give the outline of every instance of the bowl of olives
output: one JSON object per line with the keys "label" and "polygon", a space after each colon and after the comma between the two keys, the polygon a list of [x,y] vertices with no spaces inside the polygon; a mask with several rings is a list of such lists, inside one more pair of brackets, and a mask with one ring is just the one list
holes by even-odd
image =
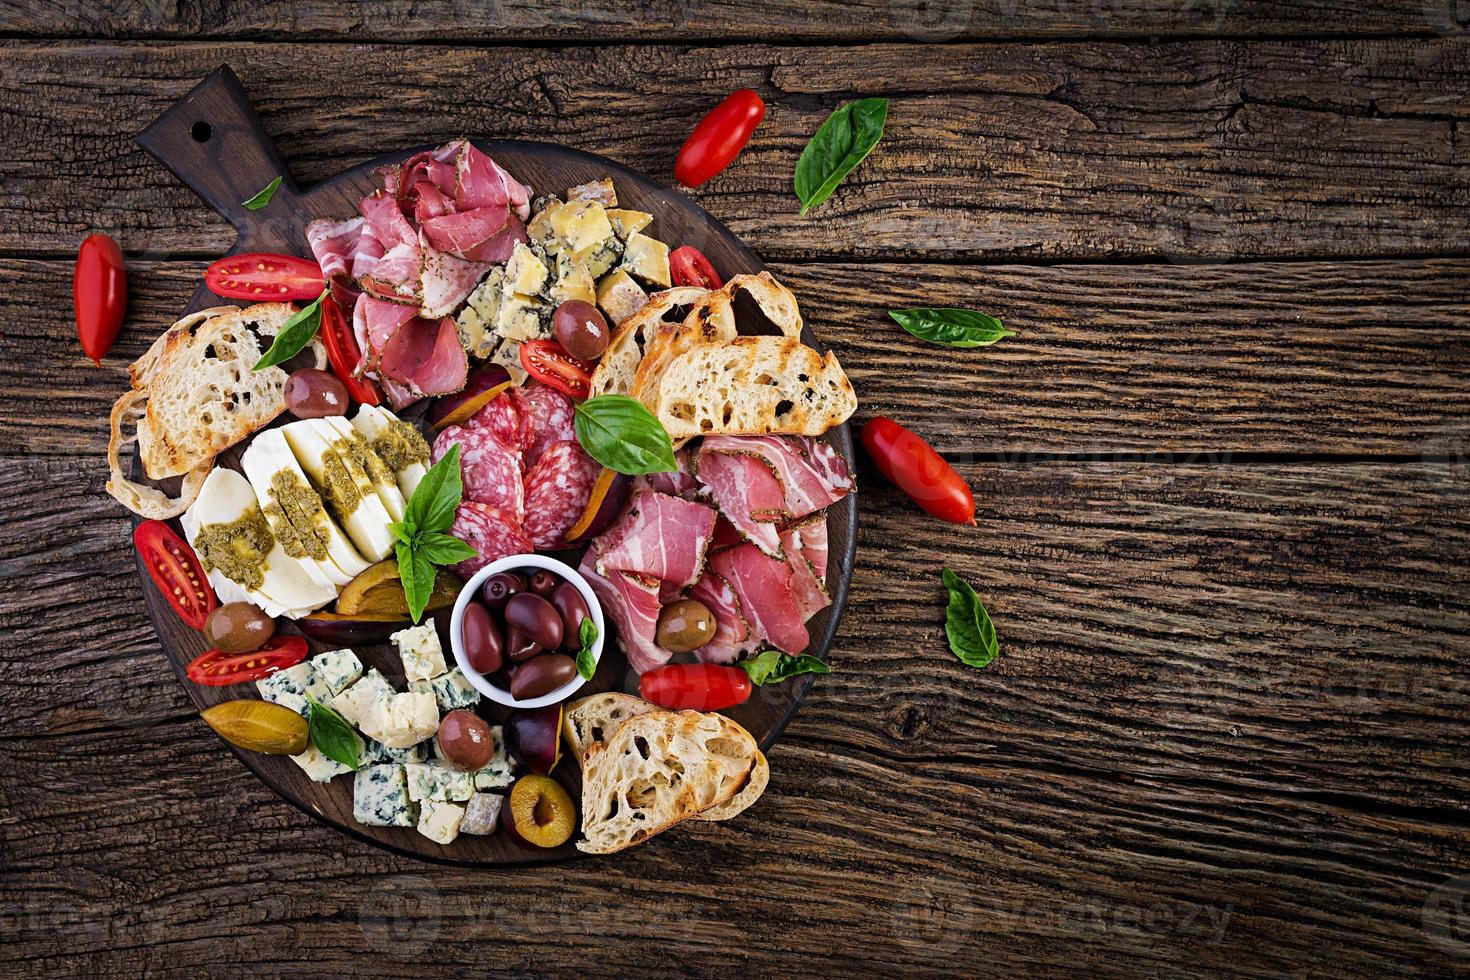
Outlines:
{"label": "bowl of olives", "polygon": [[599,663],[606,639],[606,626],[599,602],[584,577],[564,562],[540,555],[522,554],[495,560],[470,578],[458,595],[449,621],[452,655],[470,683],[485,696],[502,705],[524,709],[544,707],[562,702],[586,683],[577,670],[576,659],[581,649],[581,621],[590,619],[597,633],[589,648],[594,664]]}

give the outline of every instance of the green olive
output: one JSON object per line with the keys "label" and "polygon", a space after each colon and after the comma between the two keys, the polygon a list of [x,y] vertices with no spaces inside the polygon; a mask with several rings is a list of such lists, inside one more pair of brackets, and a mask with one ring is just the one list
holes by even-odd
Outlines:
{"label": "green olive", "polygon": [[689,652],[703,646],[711,641],[716,631],[716,620],[706,605],[696,599],[680,599],[662,608],[657,624],[656,641],[659,646],[673,653]]}

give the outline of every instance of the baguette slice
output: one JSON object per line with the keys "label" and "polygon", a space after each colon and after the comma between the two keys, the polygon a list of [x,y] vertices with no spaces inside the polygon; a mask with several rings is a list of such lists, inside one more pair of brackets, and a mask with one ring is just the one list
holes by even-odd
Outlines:
{"label": "baguette slice", "polygon": [[745,787],[760,749],[745,730],[718,715],[690,711],[672,712],[659,710],[629,718],[607,741],[591,745],[584,763],[582,821],[585,838],[575,846],[587,853],[610,854],[642,841],[708,809],[727,802]]}
{"label": "baguette slice", "polygon": [[763,793],[768,785],[770,772],[768,763],[763,753],[757,752],[750,774],[743,788],[725,802],[714,806],[698,814],[696,819],[704,821],[722,821],[731,819],[741,813],[755,802]]}
{"label": "baguette slice", "polygon": [[726,346],[699,346],[684,353],[670,362],[659,384],[655,413],[675,442],[699,436],[788,434],[817,436],[848,419],[857,406],[855,392],[833,353],[822,355],[791,337],[738,337]]}
{"label": "baguette slice", "polygon": [[647,349],[661,329],[678,327],[663,320],[664,316],[675,307],[695,304],[707,296],[709,291],[696,287],[679,287],[654,294],[640,310],[622,322],[617,328],[591,379],[591,396],[609,393],[631,394],[637,372]]}

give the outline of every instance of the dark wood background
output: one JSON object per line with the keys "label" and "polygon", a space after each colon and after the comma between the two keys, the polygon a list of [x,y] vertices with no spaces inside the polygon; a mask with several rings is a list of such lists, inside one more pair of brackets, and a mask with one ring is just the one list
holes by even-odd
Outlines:
{"label": "dark wood background", "polygon": [[[1470,966],[1470,598],[1470,154],[1458,131],[1470,114],[1470,45],[1452,0],[1274,3],[1257,0],[670,2],[80,3],[0,1],[0,484],[6,497],[0,531],[0,745],[0,962],[10,974],[584,972],[1274,974],[1449,974]],[[975,530],[927,521],[865,468],[853,597],[824,677],[773,753],[770,791],[736,823],[689,826],[615,858],[497,873],[446,869],[362,847],[275,798],[198,722],[147,625],[123,513],[103,492],[106,413],[132,360],[171,319],[233,233],[131,142],[134,135],[211,68],[231,63],[304,185],[388,150],[468,133],[555,141],[605,154],[666,181],[692,116],[736,86],[755,87],[771,109],[751,148],[697,196],[795,288],[810,321],[850,368],[866,417],[889,412],[932,438],[973,482],[981,514]],[[800,146],[834,105],[869,94],[893,100],[885,142],[823,209],[800,219],[789,181]],[[79,356],[69,317],[70,257],[86,232],[110,232],[128,253],[134,302],[123,337],[100,371]],[[984,352],[922,348],[886,320],[887,308],[945,302],[1001,314],[1021,335]],[[988,671],[965,669],[943,645],[941,561],[972,580],[997,620],[1004,654]]]}

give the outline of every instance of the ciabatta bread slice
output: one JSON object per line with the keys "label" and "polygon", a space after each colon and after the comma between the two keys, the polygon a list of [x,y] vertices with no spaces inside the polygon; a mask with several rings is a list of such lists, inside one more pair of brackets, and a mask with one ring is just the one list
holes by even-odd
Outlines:
{"label": "ciabatta bread slice", "polygon": [[580,767],[589,748],[613,735],[623,722],[638,715],[660,710],[655,704],[634,696],[616,692],[606,692],[585,697],[571,703],[563,713],[562,734],[574,758]]}
{"label": "ciabatta bread slice", "polygon": [[638,368],[648,347],[662,329],[678,326],[664,321],[665,314],[677,307],[692,305],[705,297],[709,291],[695,287],[678,287],[654,294],[642,308],[619,325],[592,376],[590,388],[592,396],[610,393],[631,394]]}
{"label": "ciabatta bread slice", "polygon": [[696,819],[704,821],[721,821],[728,820],[738,815],[754,803],[764,793],[769,781],[769,766],[764,754],[758,752],[745,785],[737,793],[724,803],[715,805],[697,815]]}

